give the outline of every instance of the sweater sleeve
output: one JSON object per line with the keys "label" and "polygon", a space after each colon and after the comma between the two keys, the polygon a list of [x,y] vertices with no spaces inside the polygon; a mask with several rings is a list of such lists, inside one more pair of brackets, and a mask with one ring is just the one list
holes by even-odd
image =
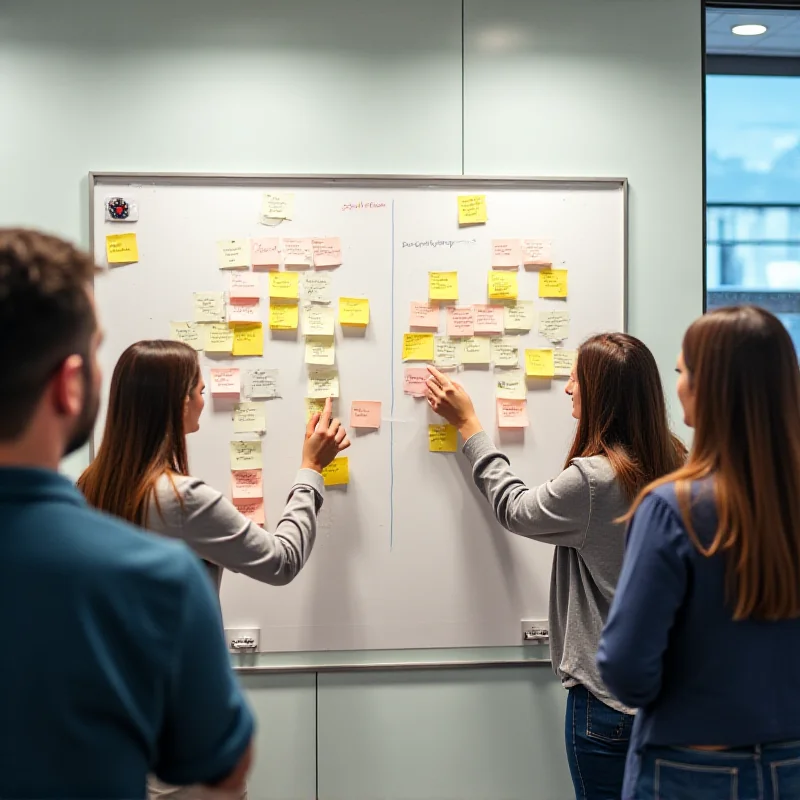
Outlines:
{"label": "sweater sleeve", "polygon": [[163,514],[156,527],[164,534],[182,540],[203,559],[233,571],[239,572],[261,582],[276,585],[286,585],[298,574],[310,555],[316,537],[317,515],[323,501],[324,488],[322,476],[312,470],[302,469],[298,474],[274,533],[261,528],[246,517],[222,494],[198,479],[188,478],[178,485],[182,506],[172,492],[159,495]]}
{"label": "sweater sleeve", "polygon": [[503,527],[513,533],[550,544],[579,548],[584,544],[591,511],[591,489],[588,477],[574,463],[554,479],[535,488],[529,488],[512,472],[507,456],[497,450],[487,434],[481,432],[470,437],[464,445],[463,451],[471,463],[475,484],[490,503],[497,519]]}

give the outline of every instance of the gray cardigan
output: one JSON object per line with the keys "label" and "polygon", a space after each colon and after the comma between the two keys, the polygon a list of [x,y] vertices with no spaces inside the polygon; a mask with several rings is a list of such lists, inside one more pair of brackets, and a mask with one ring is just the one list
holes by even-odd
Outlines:
{"label": "gray cardigan", "polygon": [[549,612],[551,656],[554,670],[567,688],[580,684],[609,706],[628,713],[634,712],[613,698],[602,682],[595,661],[601,633],[609,611],[623,562],[625,526],[614,521],[628,511],[629,504],[607,459],[602,456],[576,459],[554,479],[538,487],[529,488],[511,471],[508,458],[496,448],[488,435],[482,431],[469,438],[462,449],[472,465],[474,482],[490,503],[500,524],[513,533],[555,546],[551,579]]}

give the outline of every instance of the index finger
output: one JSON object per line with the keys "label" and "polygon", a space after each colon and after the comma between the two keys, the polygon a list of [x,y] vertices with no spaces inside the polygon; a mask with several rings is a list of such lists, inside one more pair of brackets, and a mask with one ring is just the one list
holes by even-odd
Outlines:
{"label": "index finger", "polygon": [[327,430],[330,424],[332,412],[332,397],[327,397],[324,409],[320,417],[316,430],[323,432]]}
{"label": "index finger", "polygon": [[431,375],[440,386],[443,386],[446,380],[446,376],[437,369],[431,365],[427,365],[427,369]]}

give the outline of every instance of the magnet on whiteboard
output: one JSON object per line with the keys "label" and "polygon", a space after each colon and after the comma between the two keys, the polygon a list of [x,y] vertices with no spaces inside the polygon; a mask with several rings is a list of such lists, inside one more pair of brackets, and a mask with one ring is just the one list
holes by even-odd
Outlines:
{"label": "magnet on whiteboard", "polygon": [[105,218],[108,221],[121,222],[134,222],[138,221],[138,207],[136,201],[128,197],[107,197],[105,200]]}

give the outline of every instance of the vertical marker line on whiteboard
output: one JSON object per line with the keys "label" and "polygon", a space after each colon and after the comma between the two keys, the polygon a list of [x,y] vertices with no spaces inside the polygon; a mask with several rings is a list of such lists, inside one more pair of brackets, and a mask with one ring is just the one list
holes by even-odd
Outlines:
{"label": "vertical marker line on whiteboard", "polygon": [[390,553],[393,548],[394,502],[394,444],[395,392],[395,298],[394,294],[395,288],[395,227],[394,208],[395,202],[393,197],[391,208],[391,309],[390,317],[391,325],[390,347],[391,345],[390,367],[391,371],[390,378],[391,396],[390,433]]}

